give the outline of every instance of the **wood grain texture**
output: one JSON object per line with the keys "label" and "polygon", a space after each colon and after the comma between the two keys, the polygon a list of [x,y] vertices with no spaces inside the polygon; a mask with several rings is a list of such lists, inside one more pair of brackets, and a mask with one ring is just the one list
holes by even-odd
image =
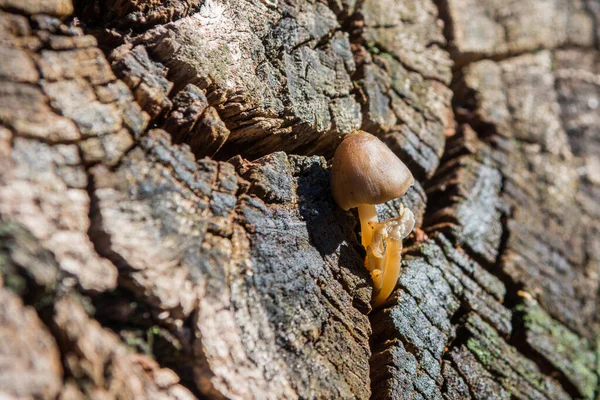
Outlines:
{"label": "wood grain texture", "polygon": [[[0,355],[0,397],[54,399],[298,399],[600,399],[600,362],[599,131],[600,83],[597,4],[593,1],[566,0],[511,2],[446,0],[218,1],[0,1]],[[381,310],[371,309],[372,282],[364,266],[355,213],[339,210],[330,195],[330,157],[343,136],[358,127],[378,136],[409,166],[417,181],[403,198],[377,206],[379,218],[394,218],[401,202],[415,213],[418,230],[408,238],[397,288]]]}

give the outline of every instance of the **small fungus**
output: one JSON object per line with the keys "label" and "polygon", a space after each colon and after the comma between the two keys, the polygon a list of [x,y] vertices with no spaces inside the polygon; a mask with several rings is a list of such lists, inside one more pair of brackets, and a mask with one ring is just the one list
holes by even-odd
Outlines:
{"label": "small fungus", "polygon": [[400,270],[402,245],[402,240],[414,229],[414,216],[410,210],[401,206],[399,217],[382,222],[378,221],[375,205],[403,196],[410,186],[414,184],[414,179],[409,169],[386,145],[373,135],[360,131],[346,136],[335,152],[331,175],[331,183],[333,196],[337,204],[343,209],[357,208],[361,226],[362,244],[366,251],[365,265],[371,274],[374,286],[373,306],[377,307],[383,305],[396,285]]}

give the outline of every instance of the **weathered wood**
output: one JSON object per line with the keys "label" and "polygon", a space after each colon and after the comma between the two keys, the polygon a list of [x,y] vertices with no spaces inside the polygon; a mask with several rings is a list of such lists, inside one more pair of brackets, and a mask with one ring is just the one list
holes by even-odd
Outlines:
{"label": "weathered wood", "polygon": [[438,0],[439,7],[447,22],[446,33],[451,43],[450,50],[458,66],[477,59],[517,54],[544,48],[553,48],[563,46],[593,47],[596,26],[594,13],[587,11],[597,9],[597,2],[582,0],[571,1],[567,0],[530,0],[507,3],[503,1],[491,0],[480,1],[472,0]]}
{"label": "weathered wood", "polygon": [[62,382],[62,367],[60,359],[60,355],[53,337],[38,317],[34,309],[24,306],[20,298],[15,294],[3,288],[0,288],[0,320],[2,324],[2,329],[0,335],[0,353],[3,361],[0,370],[0,381],[1,393],[9,393],[20,398],[55,398],[61,390]]}
{"label": "weathered wood", "polygon": [[[317,398],[372,399],[598,399],[600,395],[600,206],[600,125],[599,8],[594,0],[513,2],[445,0],[287,1],[116,1],[0,0],[0,347],[0,398],[312,399]],[[401,202],[415,213],[418,230],[408,238],[398,287],[381,310],[370,309],[371,281],[363,262],[355,215],[338,209],[330,195],[328,159],[343,135],[358,127],[380,136],[410,167],[417,181],[403,198],[376,207],[380,218],[396,217]]]}
{"label": "weathered wood", "polygon": [[[218,396],[252,398],[293,398],[366,396],[368,392],[369,323],[359,309],[367,310],[371,290],[358,253],[347,245],[346,237],[353,237],[351,219],[335,216],[332,200],[316,202],[315,192],[328,190],[328,176],[320,159],[289,159],[281,152],[252,164],[242,163],[240,172],[247,180],[240,182],[232,165],[204,159],[197,164],[189,151],[172,147],[165,132],[153,131],[141,142],[148,155],[140,150],[132,151],[113,174],[101,166],[92,169],[98,213],[93,215],[99,252],[118,264],[123,285],[149,304],[156,319],[181,340],[189,355],[201,392]],[[347,351],[355,355],[351,358],[342,358]],[[162,215],[159,225],[152,215]],[[334,267],[341,262],[346,268]]]}
{"label": "weathered wood", "polygon": [[446,52],[440,48],[446,43],[437,20],[437,10],[431,1],[413,1],[403,4],[393,1],[365,1],[362,12],[364,16],[362,33],[358,42],[364,47],[356,51],[359,55],[359,80],[365,101],[366,118],[363,122],[363,129],[380,134],[392,150],[414,163],[412,170],[422,179],[430,177],[438,166],[445,142],[445,135],[452,135],[454,122],[450,104],[451,92],[446,86],[451,78],[451,62]]}

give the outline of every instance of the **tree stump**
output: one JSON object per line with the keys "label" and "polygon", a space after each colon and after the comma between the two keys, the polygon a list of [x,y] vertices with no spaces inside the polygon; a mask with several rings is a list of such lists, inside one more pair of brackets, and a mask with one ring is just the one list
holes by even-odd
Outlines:
{"label": "tree stump", "polygon": [[[594,0],[526,0],[519,2],[452,0],[380,0],[315,2],[307,0],[168,0],[0,0],[0,360],[0,397],[10,399],[576,399],[600,400],[600,4]],[[401,203],[416,215],[418,230],[407,239],[398,286],[382,309],[371,308],[372,283],[364,265],[356,214],[339,209],[331,197],[329,182],[330,159],[343,136],[359,128],[380,137],[409,167],[417,181],[404,197],[376,207],[381,217],[397,217]]]}

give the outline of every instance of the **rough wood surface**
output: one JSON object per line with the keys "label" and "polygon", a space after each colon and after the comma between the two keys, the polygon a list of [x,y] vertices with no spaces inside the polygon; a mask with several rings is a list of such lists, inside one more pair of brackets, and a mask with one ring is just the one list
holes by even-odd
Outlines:
{"label": "rough wood surface", "polygon": [[[492,399],[600,399],[600,47],[600,7],[595,0],[537,0],[514,2],[449,0],[199,1],[0,0],[0,397],[11,399]],[[417,180],[405,197],[376,207],[380,217],[396,217],[401,202],[415,213],[418,230],[408,238],[398,287],[382,309],[370,309],[371,283],[363,261],[355,214],[338,209],[329,192],[329,159],[343,135],[359,127],[377,135],[407,163]]]}

